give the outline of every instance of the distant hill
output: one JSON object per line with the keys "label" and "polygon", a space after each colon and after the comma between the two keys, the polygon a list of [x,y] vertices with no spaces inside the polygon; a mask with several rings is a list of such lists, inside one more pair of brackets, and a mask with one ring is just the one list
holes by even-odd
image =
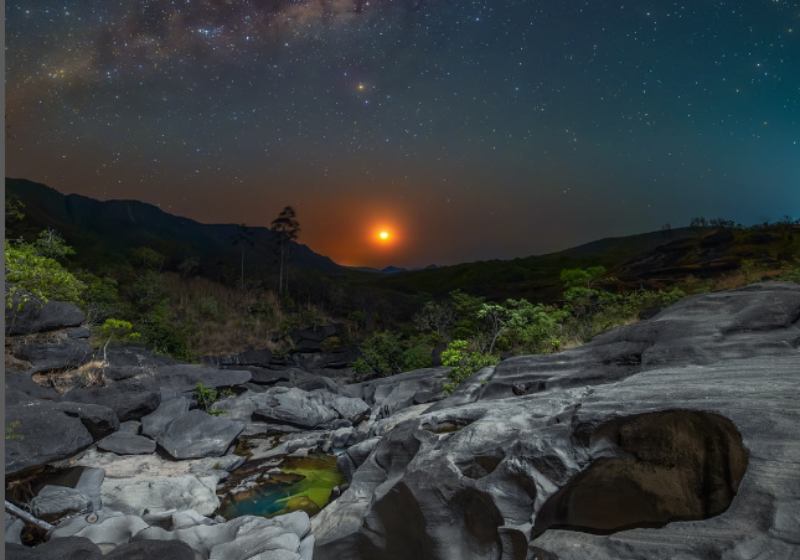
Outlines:
{"label": "distant hill", "polygon": [[[25,205],[26,220],[32,228],[40,229],[51,227],[59,231],[76,250],[80,259],[93,259],[97,262],[112,263],[122,258],[128,249],[145,246],[156,249],[177,264],[189,257],[196,257],[204,268],[212,268],[219,263],[237,265],[241,256],[241,245],[232,246],[239,229],[237,224],[203,224],[190,219],[169,214],[155,206],[134,200],[118,200],[100,201],[75,194],[64,195],[45,185],[22,179],[6,179],[6,192],[19,198]],[[245,261],[255,258],[260,266],[273,265],[275,258],[272,248],[277,235],[265,227],[252,227],[248,242],[245,246]],[[347,270],[326,257],[315,253],[305,245],[294,243],[291,257],[293,266],[311,269],[329,274],[342,274]]]}
{"label": "distant hill", "polygon": [[363,267],[346,267],[350,269],[361,272],[365,272],[375,274],[380,274],[389,275],[403,272],[439,269],[438,265],[432,264],[425,267],[417,267],[407,268],[392,266],[385,267],[384,269],[379,269],[371,267],[361,266]]}
{"label": "distant hill", "polygon": [[710,228],[679,228],[668,232],[654,232],[616,238],[607,238],[555,253],[516,259],[483,261],[382,276],[376,281],[383,287],[408,293],[427,292],[437,297],[441,297],[456,289],[495,300],[524,297],[534,301],[554,301],[561,292],[560,272],[564,269],[602,265],[612,272],[627,262],[654,251],[658,252],[658,247],[682,240],[698,239],[708,232]]}

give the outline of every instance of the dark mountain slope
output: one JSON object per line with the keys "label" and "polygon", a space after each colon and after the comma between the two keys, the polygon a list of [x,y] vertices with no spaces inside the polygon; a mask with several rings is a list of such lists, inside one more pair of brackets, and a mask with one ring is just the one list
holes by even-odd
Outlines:
{"label": "dark mountain slope", "polygon": [[[152,205],[132,200],[99,201],[79,195],[64,195],[45,185],[21,179],[6,179],[7,194],[15,195],[26,205],[25,212],[30,227],[41,229],[48,227],[56,228],[76,250],[81,258],[100,259],[104,262],[115,262],[129,249],[142,246],[150,247],[166,255],[175,262],[180,262],[189,257],[197,257],[204,266],[212,266],[219,262],[231,265],[238,263],[241,256],[241,246],[232,246],[240,227],[235,224],[203,224],[187,218],[171,215]],[[249,237],[253,244],[245,243],[245,260],[256,258],[260,266],[273,264],[275,257],[272,249],[276,235],[267,228],[254,226]],[[342,273],[346,270],[327,257],[315,253],[305,245],[293,244],[292,265],[332,274]]]}

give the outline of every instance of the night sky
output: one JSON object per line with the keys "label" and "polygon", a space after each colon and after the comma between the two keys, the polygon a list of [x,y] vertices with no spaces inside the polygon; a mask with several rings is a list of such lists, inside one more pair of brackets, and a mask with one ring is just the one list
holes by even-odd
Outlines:
{"label": "night sky", "polygon": [[[345,265],[414,266],[524,256],[557,250],[603,237],[655,230],[668,221],[675,228],[697,215],[720,216],[746,223],[800,213],[800,2],[763,0],[716,1],[412,0],[6,0],[6,109],[13,139],[6,142],[6,175],[43,182],[59,190],[99,198],[135,198],[202,222],[268,225],[286,203],[295,206],[303,229],[299,241]],[[377,240],[381,229],[391,233],[387,242]]]}

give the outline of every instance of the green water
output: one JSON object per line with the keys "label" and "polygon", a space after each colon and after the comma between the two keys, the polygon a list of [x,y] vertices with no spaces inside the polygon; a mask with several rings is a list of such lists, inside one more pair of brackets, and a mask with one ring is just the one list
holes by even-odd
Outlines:
{"label": "green water", "polygon": [[271,517],[302,509],[310,515],[314,515],[328,503],[332,489],[345,483],[346,479],[336,466],[336,456],[314,456],[306,458],[289,458],[280,465],[283,475],[272,475],[251,491],[243,492],[224,499],[219,512],[226,519],[247,515]]}

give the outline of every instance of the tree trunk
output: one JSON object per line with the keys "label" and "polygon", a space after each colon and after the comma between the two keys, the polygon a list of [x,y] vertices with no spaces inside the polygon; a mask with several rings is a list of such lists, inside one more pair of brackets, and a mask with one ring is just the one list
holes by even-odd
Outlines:
{"label": "tree trunk", "polygon": [[283,238],[281,235],[280,252],[280,259],[279,282],[279,295],[283,295],[283,276],[284,254],[283,242]]}
{"label": "tree trunk", "polygon": [[244,291],[244,246],[242,247],[241,266],[241,290]]}

